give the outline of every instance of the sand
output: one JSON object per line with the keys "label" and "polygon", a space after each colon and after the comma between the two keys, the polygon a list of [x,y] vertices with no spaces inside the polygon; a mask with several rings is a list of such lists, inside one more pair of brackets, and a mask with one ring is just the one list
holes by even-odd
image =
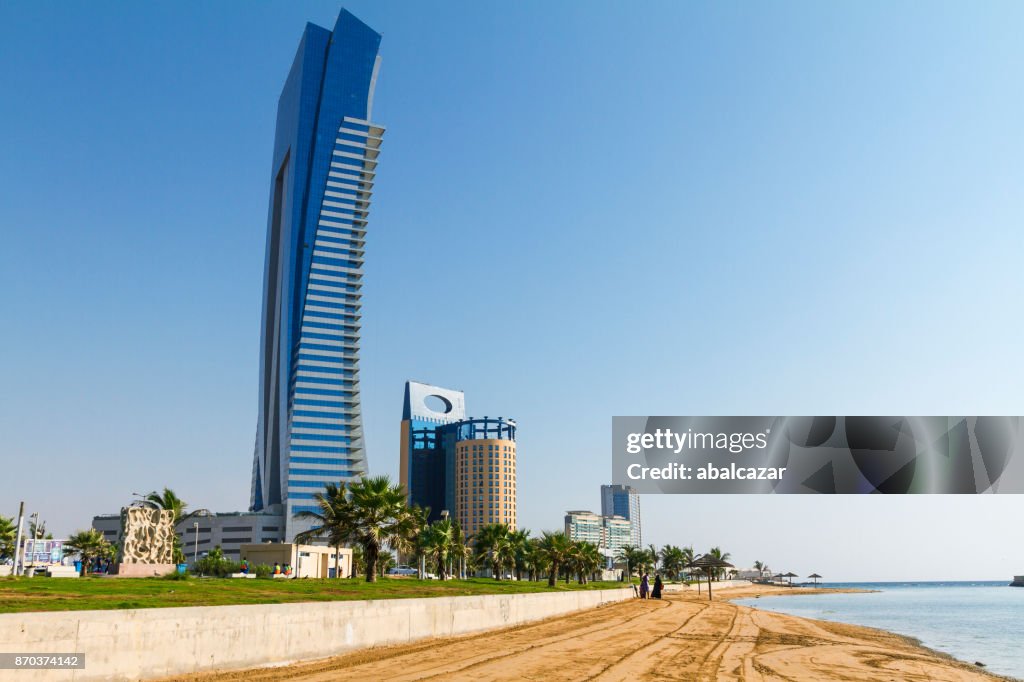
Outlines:
{"label": "sand", "polygon": [[422,680],[471,680],[475,682],[529,680],[552,682],[562,680],[726,680],[763,681],[846,680],[890,682],[894,680],[959,681],[1003,679],[916,644],[913,640],[879,630],[777,614],[732,604],[727,599],[777,593],[793,594],[812,590],[753,586],[715,592],[716,600],[708,604],[706,590],[702,601],[695,592],[669,593],[664,600],[632,600],[517,627],[456,638],[427,640],[408,645],[365,650],[315,662],[281,667],[188,676],[189,682],[294,680],[308,682],[348,679],[405,681]]}

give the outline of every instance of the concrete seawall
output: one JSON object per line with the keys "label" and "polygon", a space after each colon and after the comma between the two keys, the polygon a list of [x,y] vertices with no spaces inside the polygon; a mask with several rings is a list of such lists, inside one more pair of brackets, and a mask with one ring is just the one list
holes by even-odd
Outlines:
{"label": "concrete seawall", "polygon": [[45,654],[84,652],[86,665],[84,670],[7,672],[11,680],[140,680],[207,670],[252,667],[323,658],[362,648],[409,642],[423,638],[465,634],[520,624],[631,598],[631,588],[550,593],[257,605],[8,614],[0,614],[0,651]]}

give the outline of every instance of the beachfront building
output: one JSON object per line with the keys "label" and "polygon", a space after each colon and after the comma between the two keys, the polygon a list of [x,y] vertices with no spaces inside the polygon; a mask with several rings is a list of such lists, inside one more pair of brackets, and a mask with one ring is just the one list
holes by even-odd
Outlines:
{"label": "beachfront building", "polygon": [[642,536],[639,495],[635,489],[630,486],[616,485],[601,485],[601,514],[608,517],[615,516],[620,516],[628,520],[631,525],[631,544],[638,547],[642,546]]}
{"label": "beachfront building", "polygon": [[570,540],[589,542],[601,548],[604,544],[604,529],[601,516],[589,511],[578,510],[567,512],[564,518],[564,533]]}
{"label": "beachfront building", "polygon": [[620,516],[603,516],[584,510],[567,511],[564,520],[564,533],[570,540],[589,542],[597,546],[606,560],[606,565],[609,569],[614,563],[616,557],[623,547],[631,544],[632,531],[630,521]]}
{"label": "beachfront building", "polygon": [[609,556],[614,559],[622,548],[632,544],[632,525],[629,520],[617,515],[611,516],[602,516],[602,524],[604,547],[607,551]]}
{"label": "beachfront building", "polygon": [[281,515],[285,541],[309,526],[292,518],[296,512],[315,509],[312,498],[328,484],[352,481],[367,472],[361,415],[359,371],[361,296],[367,219],[383,128],[370,120],[379,60],[380,35],[343,9],[333,29],[307,24],[279,100],[270,181],[259,373],[259,409],[251,484],[250,511]]}
{"label": "beachfront building", "polygon": [[734,579],[741,580],[755,580],[762,577],[762,572],[753,568],[747,569],[737,569],[732,572]]}
{"label": "beachfront building", "polygon": [[406,383],[400,434],[400,483],[406,488],[409,504],[429,509],[431,522],[442,518],[445,512],[457,521],[466,535],[471,535],[486,524],[501,523],[513,529],[517,527],[517,482],[516,421],[500,417],[466,418],[464,395],[461,391],[410,381]]}

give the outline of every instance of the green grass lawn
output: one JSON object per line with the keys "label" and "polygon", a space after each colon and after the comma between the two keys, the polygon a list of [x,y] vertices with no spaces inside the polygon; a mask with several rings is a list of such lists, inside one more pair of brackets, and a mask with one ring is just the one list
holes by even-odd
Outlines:
{"label": "green grass lawn", "polygon": [[584,585],[559,581],[555,588],[548,588],[546,580],[535,582],[497,581],[485,578],[446,581],[384,578],[375,583],[367,583],[362,579],[318,580],[289,580],[193,578],[186,580],[171,580],[156,578],[55,578],[35,577],[30,579],[20,578],[0,578],[0,613],[102,609],[122,609],[222,605],[286,603],[320,601],[357,600],[498,594],[618,588],[624,584],[613,582],[595,582]]}

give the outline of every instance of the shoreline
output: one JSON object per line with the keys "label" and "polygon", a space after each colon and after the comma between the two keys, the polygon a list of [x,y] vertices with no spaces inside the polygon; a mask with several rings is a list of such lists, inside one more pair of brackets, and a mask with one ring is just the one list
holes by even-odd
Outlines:
{"label": "shoreline", "polygon": [[[324,658],[266,668],[214,672],[175,678],[196,682],[267,682],[284,679],[306,682],[328,682],[344,674],[369,679],[421,680],[433,679],[510,682],[523,679],[543,679],[551,682],[581,680],[736,680],[768,682],[787,679],[941,682],[984,682],[1012,680],[924,646],[911,637],[864,626],[798,617],[731,603],[733,599],[784,594],[824,594],[831,588],[784,588],[749,584],[715,589],[723,595],[710,603],[694,589],[670,590],[661,601],[632,599],[520,626],[460,637],[434,638],[407,645],[376,647]],[[854,588],[834,588],[832,592],[871,592]]]}
{"label": "shoreline", "polygon": [[[902,640],[907,646],[923,650],[936,657],[946,659],[959,666],[963,666],[972,673],[980,673],[991,679],[1007,682],[1022,682],[1022,679],[989,671],[986,667],[959,658],[947,652],[927,646],[917,637],[879,628],[856,624],[840,620],[836,621],[811,618],[804,616],[796,616],[774,611],[762,611],[755,606],[735,604],[736,608],[749,609],[770,614],[803,620],[824,625],[839,625],[849,628],[859,629]],[[730,602],[734,599],[745,599],[794,595],[799,596],[819,594],[876,593],[883,590],[856,588],[795,588],[782,587],[767,593],[746,594],[727,597]],[[772,586],[754,585],[751,587],[774,587]]]}

